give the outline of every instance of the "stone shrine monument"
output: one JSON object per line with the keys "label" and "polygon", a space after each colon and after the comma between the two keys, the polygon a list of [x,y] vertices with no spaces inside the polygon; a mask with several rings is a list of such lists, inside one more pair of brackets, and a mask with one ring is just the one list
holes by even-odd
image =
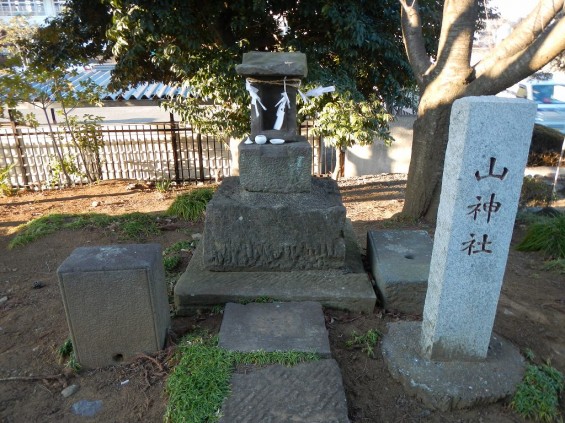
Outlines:
{"label": "stone shrine monument", "polygon": [[516,347],[492,333],[493,326],[505,269],[532,132],[536,106],[533,102],[493,97],[468,97],[455,101],[452,110],[439,208],[422,323],[402,322],[391,324],[383,343],[383,354],[392,374],[429,406],[442,409],[461,408],[478,403],[492,402],[510,395],[522,377],[523,361]]}
{"label": "stone shrine monument", "polygon": [[307,75],[306,58],[303,53],[282,53],[250,52],[243,55],[243,63],[235,68],[246,80],[246,86],[251,98],[251,134],[239,146],[239,177],[226,177],[207,206],[203,240],[175,289],[175,302],[180,313],[189,313],[191,308],[265,296],[281,300],[311,300],[334,306],[371,311],[376,298],[361,263],[357,246],[348,241],[346,214],[335,180],[311,177],[312,148],[305,138],[299,135],[296,112],[296,99],[301,80]]}

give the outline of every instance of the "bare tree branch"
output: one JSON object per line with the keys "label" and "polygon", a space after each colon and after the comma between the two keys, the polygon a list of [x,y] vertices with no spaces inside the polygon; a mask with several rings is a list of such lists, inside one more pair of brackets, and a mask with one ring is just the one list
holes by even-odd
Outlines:
{"label": "bare tree branch", "polygon": [[474,72],[477,78],[487,71],[490,67],[494,66],[503,59],[511,57],[527,48],[543,31],[547,29],[551,22],[564,7],[564,0],[540,0],[536,7],[517,25],[510,35],[499,44],[486,56],[474,66]]}
{"label": "bare tree branch", "polygon": [[532,43],[523,51],[518,52],[512,56],[500,60],[487,69],[473,81],[469,85],[465,95],[482,95],[495,94],[527,77],[547,64],[565,50],[565,18],[562,17],[548,26],[544,32]]}
{"label": "bare tree branch", "polygon": [[424,85],[424,75],[429,69],[431,62],[430,58],[427,53],[425,47],[420,14],[417,0],[399,0],[401,7],[401,19],[403,39],[408,59],[414,72],[418,85],[422,88]]}

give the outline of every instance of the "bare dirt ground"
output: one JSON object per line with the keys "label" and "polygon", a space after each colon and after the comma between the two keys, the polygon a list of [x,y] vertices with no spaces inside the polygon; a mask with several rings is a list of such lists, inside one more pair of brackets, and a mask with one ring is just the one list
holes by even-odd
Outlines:
{"label": "bare dirt ground", "polygon": [[[126,190],[127,181],[111,181],[96,185],[58,191],[27,193],[0,199],[0,422],[73,422],[82,420],[105,422],[158,422],[163,420],[166,401],[164,387],[167,375],[173,362],[174,345],[155,357],[140,356],[131,363],[76,374],[67,370],[58,360],[56,350],[69,335],[56,276],[56,269],[76,247],[128,242],[111,230],[93,229],[57,232],[23,247],[7,250],[7,244],[17,231],[17,226],[38,217],[52,213],[94,212],[115,215],[133,212],[161,213],[165,210],[180,190],[164,194],[151,189]],[[345,344],[353,332],[363,333],[370,329],[386,332],[387,321],[419,318],[385,311],[377,306],[373,314],[365,315],[326,309],[326,318],[333,354],[342,369],[351,422],[523,422],[504,402],[472,409],[446,413],[426,409],[415,399],[406,395],[399,384],[388,375],[378,347],[374,358],[358,350],[347,348]],[[532,349],[538,362],[548,360],[561,371],[565,372],[565,276],[556,272],[543,270],[543,258],[540,254],[518,252],[511,248],[494,329],[522,349]],[[340,183],[344,202],[360,243],[364,247],[367,230],[382,228],[420,228],[433,232],[429,225],[394,222],[389,218],[402,209],[406,175],[380,175],[345,180]],[[203,223],[191,224],[163,218],[161,233],[145,241],[161,243],[164,248],[203,230]],[[204,314],[193,317],[173,318],[173,331],[180,337],[198,327],[218,331],[222,314]],[[80,400],[102,400],[102,410],[93,418],[77,417],[70,412],[71,405]],[[80,391],[64,399],[60,390],[71,384],[80,385]],[[516,224],[513,245],[524,235],[524,228]]]}

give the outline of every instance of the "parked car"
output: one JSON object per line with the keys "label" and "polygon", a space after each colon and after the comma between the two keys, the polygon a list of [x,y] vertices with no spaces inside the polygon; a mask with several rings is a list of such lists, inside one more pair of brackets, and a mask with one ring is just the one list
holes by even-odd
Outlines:
{"label": "parked car", "polygon": [[519,84],[515,97],[524,98],[537,102],[537,114],[535,120],[536,123],[555,129],[565,134],[565,82],[559,82],[552,80],[537,80],[533,79]]}

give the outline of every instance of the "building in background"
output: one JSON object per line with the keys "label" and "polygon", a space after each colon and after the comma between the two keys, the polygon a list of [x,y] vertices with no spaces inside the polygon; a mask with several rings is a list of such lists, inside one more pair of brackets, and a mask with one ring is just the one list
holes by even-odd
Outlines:
{"label": "building in background", "polygon": [[54,17],[61,11],[67,0],[0,0],[0,20],[3,22],[8,22],[13,16],[23,16],[29,19],[29,23],[40,25],[44,23],[46,19]]}

